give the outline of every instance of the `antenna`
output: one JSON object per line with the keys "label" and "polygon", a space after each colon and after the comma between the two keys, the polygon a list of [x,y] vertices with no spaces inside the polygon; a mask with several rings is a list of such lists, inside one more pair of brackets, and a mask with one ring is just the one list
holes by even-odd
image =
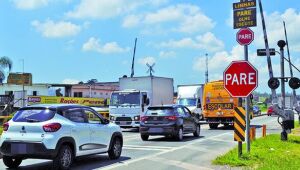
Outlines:
{"label": "antenna", "polygon": [[[291,61],[289,48],[287,34],[286,30],[285,21],[283,21],[285,35],[287,50],[288,55],[288,59],[290,70],[290,76],[293,77],[293,73]],[[293,105],[296,105],[297,103],[296,95],[296,91],[297,90],[293,89]]]}
{"label": "antenna", "polygon": [[155,63],[154,63],[151,65],[150,66],[147,62],[146,64],[149,68],[148,67],[147,73],[150,73],[151,78],[153,76],[152,71],[154,73],[155,72],[153,68],[155,65]]}
{"label": "antenna", "polygon": [[206,83],[208,83],[208,54],[206,52],[205,56],[206,54],[206,70],[205,74],[206,78]]}
{"label": "antenna", "polygon": [[135,38],[135,42],[133,56],[132,62],[131,73],[131,77],[130,75],[131,79],[134,75],[134,66],[135,54],[136,50],[137,38]]}

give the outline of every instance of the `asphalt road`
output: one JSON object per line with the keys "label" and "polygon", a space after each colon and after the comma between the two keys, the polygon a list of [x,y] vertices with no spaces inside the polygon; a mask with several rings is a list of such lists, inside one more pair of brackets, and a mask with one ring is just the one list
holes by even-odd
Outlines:
{"label": "asphalt road", "polygon": [[[82,158],[73,163],[72,169],[77,170],[102,169],[111,170],[141,170],[139,169],[148,170],[163,170],[168,169],[177,170],[188,169],[186,170],[203,169],[224,169],[226,168],[211,165],[211,160],[212,160],[219,155],[226,152],[237,145],[237,142],[233,142],[233,132],[232,127],[226,128],[221,126],[215,130],[210,130],[208,125],[201,125],[201,136],[198,138],[194,138],[192,134],[185,136],[183,140],[179,142],[168,138],[157,136],[150,137],[149,141],[143,141],[141,140],[138,132],[134,130],[124,130],[123,134],[124,136],[124,145],[122,155],[120,159],[113,161],[108,158],[107,154],[97,155]],[[280,133],[281,129],[277,122],[277,117],[262,116],[255,118],[251,121],[251,125],[256,125],[257,129],[257,137],[261,137],[261,124],[267,124],[267,133]],[[22,170],[28,170],[41,169],[43,170],[50,169],[52,161],[28,159],[23,161],[19,168]],[[6,168],[2,161],[0,161],[0,169],[4,169]]]}

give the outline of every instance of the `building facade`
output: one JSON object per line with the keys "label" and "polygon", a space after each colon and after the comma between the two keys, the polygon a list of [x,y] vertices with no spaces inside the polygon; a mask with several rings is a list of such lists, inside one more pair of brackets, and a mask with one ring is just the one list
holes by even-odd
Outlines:
{"label": "building facade", "polygon": [[86,83],[73,85],[71,90],[72,92],[72,97],[81,97],[98,98],[106,98],[104,99],[110,98],[111,93],[114,91],[120,90],[119,89],[119,82],[98,82],[96,83],[90,84]]}

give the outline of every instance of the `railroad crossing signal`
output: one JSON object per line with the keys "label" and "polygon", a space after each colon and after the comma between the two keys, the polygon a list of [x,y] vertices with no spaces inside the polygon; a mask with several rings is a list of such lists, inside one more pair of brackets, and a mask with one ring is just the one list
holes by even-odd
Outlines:
{"label": "railroad crossing signal", "polygon": [[255,67],[251,65],[248,61],[233,61],[225,70],[223,74],[224,87],[229,93],[232,97],[248,97],[248,96],[253,90],[257,88],[258,84],[258,72]]}
{"label": "railroad crossing signal", "polygon": [[245,109],[244,111],[243,107],[235,107],[234,110],[235,110],[234,117],[234,141],[238,141],[240,142],[245,141],[245,135],[246,123],[245,119],[246,115]]}

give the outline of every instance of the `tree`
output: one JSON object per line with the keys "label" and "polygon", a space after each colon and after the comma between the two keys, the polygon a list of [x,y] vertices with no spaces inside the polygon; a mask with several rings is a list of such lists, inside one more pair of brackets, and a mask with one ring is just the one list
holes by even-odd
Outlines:
{"label": "tree", "polygon": [[86,82],[89,84],[94,84],[98,82],[97,79],[91,79]]}
{"label": "tree", "polygon": [[2,81],[6,78],[5,73],[5,69],[8,69],[10,72],[12,67],[12,62],[8,57],[4,56],[5,57],[0,57],[0,83],[2,83]]}

